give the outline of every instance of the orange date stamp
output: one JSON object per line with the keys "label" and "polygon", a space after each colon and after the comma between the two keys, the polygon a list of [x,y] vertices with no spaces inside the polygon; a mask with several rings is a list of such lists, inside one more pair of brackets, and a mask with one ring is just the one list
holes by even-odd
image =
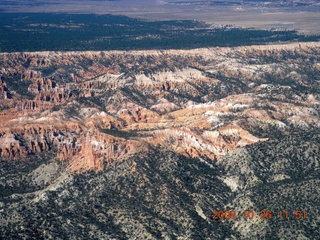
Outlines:
{"label": "orange date stamp", "polygon": [[302,220],[307,218],[307,211],[305,210],[295,210],[291,211],[287,210],[282,210],[274,211],[274,212],[270,210],[261,210],[258,212],[256,212],[252,210],[245,210],[242,212],[238,212],[234,210],[213,210],[212,213],[212,219],[215,220],[225,220],[223,219],[232,220],[240,219],[251,220],[255,219],[264,220],[269,220],[273,218],[276,218],[285,220],[294,219],[298,220]]}

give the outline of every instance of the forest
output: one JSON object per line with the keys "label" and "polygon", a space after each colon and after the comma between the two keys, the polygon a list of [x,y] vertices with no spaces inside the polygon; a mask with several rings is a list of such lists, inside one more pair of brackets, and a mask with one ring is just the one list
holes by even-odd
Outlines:
{"label": "forest", "polygon": [[320,37],[315,35],[309,36],[300,35],[297,31],[289,30],[273,29],[263,30],[239,28],[234,26],[213,27],[205,23],[187,20],[183,21],[150,21],[139,19],[135,19],[123,16],[84,14],[53,14],[31,13],[2,13],[0,24],[0,52],[43,51],[75,51],[98,50],[171,49],[187,49],[204,47],[227,46],[234,46],[301,41],[317,41]]}

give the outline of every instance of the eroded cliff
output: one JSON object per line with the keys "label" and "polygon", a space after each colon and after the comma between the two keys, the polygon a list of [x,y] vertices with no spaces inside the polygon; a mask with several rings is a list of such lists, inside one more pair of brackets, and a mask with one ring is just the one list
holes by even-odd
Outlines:
{"label": "eroded cliff", "polygon": [[193,157],[219,158],[228,152],[246,145],[288,134],[299,129],[320,128],[319,116],[320,100],[319,76],[320,66],[319,61],[320,43],[297,43],[296,44],[186,50],[146,51],[70,52],[0,53],[0,94],[1,102],[0,125],[0,156],[4,159],[23,159],[30,155],[48,151],[55,152],[56,159],[69,161],[71,171],[82,171],[92,169],[102,169],[111,161],[122,159],[141,151],[147,151],[148,146],[163,146],[178,153]]}

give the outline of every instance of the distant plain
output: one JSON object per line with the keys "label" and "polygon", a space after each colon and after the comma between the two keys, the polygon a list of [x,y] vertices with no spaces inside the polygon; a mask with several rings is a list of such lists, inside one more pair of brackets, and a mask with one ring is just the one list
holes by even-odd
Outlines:
{"label": "distant plain", "polygon": [[212,24],[234,25],[242,27],[253,27],[261,29],[279,28],[292,29],[296,29],[304,33],[311,34],[316,34],[320,33],[320,4],[316,1],[305,0],[291,1],[271,1],[267,2],[250,0],[244,1],[229,0],[223,1],[193,1],[187,0],[181,1],[171,0],[167,1],[157,0],[145,1],[133,0],[95,1],[73,0],[51,0],[47,1],[37,0],[33,1],[27,0],[11,1],[13,0],[0,0],[0,12],[40,12],[63,13],[85,13],[108,14],[122,15],[139,18],[153,20],[193,20],[202,21]]}

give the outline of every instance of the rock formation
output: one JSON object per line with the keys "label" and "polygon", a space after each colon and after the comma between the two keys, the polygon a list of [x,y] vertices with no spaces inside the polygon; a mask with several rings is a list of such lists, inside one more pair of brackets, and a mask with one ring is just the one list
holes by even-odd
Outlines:
{"label": "rock formation", "polygon": [[[6,159],[19,159],[46,151],[54,152],[57,159],[62,161],[69,160],[69,170],[74,171],[104,168],[107,162],[127,157],[135,152],[146,151],[148,147],[161,146],[181,154],[194,157],[220,158],[230,151],[244,146],[274,138],[279,135],[287,135],[298,128],[306,130],[320,127],[319,115],[320,103],[318,78],[320,68],[318,63],[309,59],[317,58],[320,51],[320,43],[295,43],[297,44],[187,50],[143,51],[69,52],[0,53],[1,74],[0,87],[1,108],[0,119],[0,157]],[[26,89],[18,89],[20,85]]]}

